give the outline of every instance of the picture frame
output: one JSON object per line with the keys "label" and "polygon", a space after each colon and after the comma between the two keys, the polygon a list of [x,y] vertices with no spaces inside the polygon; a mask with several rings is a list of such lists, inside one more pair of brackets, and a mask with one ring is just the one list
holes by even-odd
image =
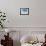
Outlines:
{"label": "picture frame", "polygon": [[20,15],[29,15],[29,8],[20,8]]}

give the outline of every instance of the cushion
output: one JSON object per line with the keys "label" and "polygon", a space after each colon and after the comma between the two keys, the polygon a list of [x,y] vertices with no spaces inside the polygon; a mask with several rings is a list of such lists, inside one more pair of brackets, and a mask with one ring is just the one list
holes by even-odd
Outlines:
{"label": "cushion", "polygon": [[26,43],[30,42],[31,43],[35,41],[38,41],[36,40],[38,39],[33,36],[24,35],[20,40],[21,43]]}

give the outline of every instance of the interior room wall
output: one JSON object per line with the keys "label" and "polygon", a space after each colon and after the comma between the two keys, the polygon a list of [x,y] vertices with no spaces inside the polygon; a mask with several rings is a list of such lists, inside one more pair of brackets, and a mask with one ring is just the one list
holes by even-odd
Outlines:
{"label": "interior room wall", "polygon": [[[8,22],[6,23],[6,27],[46,27],[46,6],[45,3],[46,5],[46,0],[42,1],[44,0],[6,0],[8,1],[4,0],[0,0],[0,10],[7,12],[6,13]],[[28,15],[26,16],[20,16],[20,8],[29,8],[30,9],[30,14],[31,13],[31,8],[32,10],[32,14],[33,15],[29,14],[29,17]]]}

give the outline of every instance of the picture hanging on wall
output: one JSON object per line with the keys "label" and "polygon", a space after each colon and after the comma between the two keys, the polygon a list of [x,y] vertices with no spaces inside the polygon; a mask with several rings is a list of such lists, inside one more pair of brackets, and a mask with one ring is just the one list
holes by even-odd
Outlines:
{"label": "picture hanging on wall", "polygon": [[29,8],[20,8],[20,15],[29,15]]}

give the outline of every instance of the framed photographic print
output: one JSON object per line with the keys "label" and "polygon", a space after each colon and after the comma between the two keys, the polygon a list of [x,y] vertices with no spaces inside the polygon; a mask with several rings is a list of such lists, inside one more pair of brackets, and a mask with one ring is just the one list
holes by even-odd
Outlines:
{"label": "framed photographic print", "polygon": [[20,8],[20,15],[29,15],[29,8]]}

